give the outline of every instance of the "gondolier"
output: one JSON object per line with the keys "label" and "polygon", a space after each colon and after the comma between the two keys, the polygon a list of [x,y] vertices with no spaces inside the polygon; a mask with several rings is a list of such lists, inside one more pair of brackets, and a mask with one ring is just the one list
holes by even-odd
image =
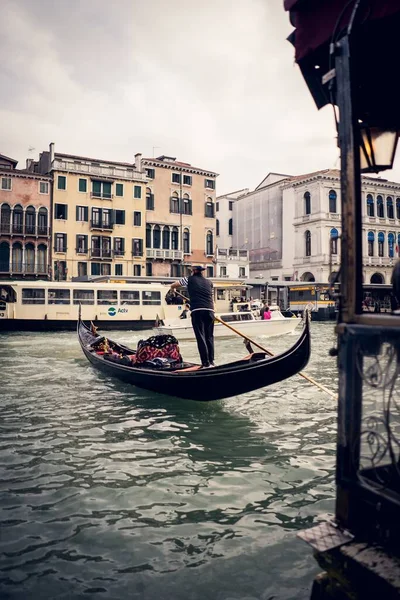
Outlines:
{"label": "gondolier", "polygon": [[192,269],[192,273],[189,277],[185,277],[175,282],[171,286],[171,291],[179,287],[187,287],[190,302],[192,325],[196,338],[203,369],[214,366],[214,314],[213,289],[212,283],[203,276],[204,267],[195,265]]}

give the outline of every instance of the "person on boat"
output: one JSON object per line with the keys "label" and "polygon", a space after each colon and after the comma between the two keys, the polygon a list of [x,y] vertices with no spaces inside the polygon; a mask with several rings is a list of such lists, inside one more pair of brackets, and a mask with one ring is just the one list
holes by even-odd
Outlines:
{"label": "person on boat", "polygon": [[181,287],[187,287],[190,301],[192,324],[194,331],[203,368],[208,368],[214,366],[214,313],[213,290],[212,282],[207,279],[203,276],[204,267],[200,266],[192,266],[192,273],[189,277],[185,277],[175,282],[171,286],[171,291]]}
{"label": "person on boat", "polygon": [[188,318],[189,310],[188,306],[189,305],[185,304],[184,308],[179,318],[182,319],[186,319]]}
{"label": "person on boat", "polygon": [[271,312],[268,305],[265,303],[263,307],[261,308],[260,312],[260,316],[262,320],[267,320],[271,319]]}

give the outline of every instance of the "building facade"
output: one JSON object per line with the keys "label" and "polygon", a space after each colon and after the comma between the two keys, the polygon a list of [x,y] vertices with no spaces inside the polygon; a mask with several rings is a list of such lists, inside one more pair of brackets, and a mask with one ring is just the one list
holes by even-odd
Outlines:
{"label": "building facade", "polygon": [[50,274],[50,215],[51,181],[49,177],[32,174],[27,169],[17,170],[17,161],[0,154],[0,278],[8,278],[47,279]]}
{"label": "building facade", "polygon": [[249,276],[249,252],[246,250],[240,250],[232,248],[221,248],[217,247],[215,255],[215,277],[238,279],[247,279]]}
{"label": "building facade", "polygon": [[215,203],[216,199],[216,173],[191,166],[190,164],[177,161],[175,157],[162,156],[153,159],[145,158],[141,160],[147,176],[146,198],[146,275],[176,277],[189,272],[191,265],[199,264],[206,267],[208,276],[214,276],[214,261],[216,233]]}
{"label": "building facade", "polygon": [[55,280],[69,280],[74,277],[80,277],[105,275],[122,276],[141,276],[145,274],[145,212],[146,176],[141,165],[141,154],[136,154],[134,163],[124,163],[58,153],[54,152],[54,144],[50,144],[50,150],[41,154],[38,163],[33,164],[31,168],[51,174],[53,181],[52,210],[52,275]]}
{"label": "building facade", "polygon": [[228,249],[233,247],[233,232],[234,228],[233,211],[233,207],[238,197],[239,197],[248,193],[250,189],[246,188],[244,189],[235,191],[228,194],[217,197],[216,206],[216,244],[217,248]]}
{"label": "building facade", "polygon": [[[241,197],[235,205],[239,227],[238,244],[248,234],[248,223],[253,223],[258,213],[261,229],[269,231],[270,239],[276,240],[275,253],[265,252],[265,241],[260,242],[257,250],[257,240],[253,236],[250,252],[250,270],[253,275],[270,280],[290,280],[328,282],[339,269],[340,259],[341,211],[340,182],[340,171],[327,169],[313,173],[294,177],[289,176]],[[363,267],[364,283],[390,283],[393,264],[399,255],[400,241],[400,184],[379,178],[362,176]],[[271,225],[271,212],[266,212],[265,207],[255,212],[255,197],[262,198],[263,190],[275,208],[275,216],[282,215]]]}

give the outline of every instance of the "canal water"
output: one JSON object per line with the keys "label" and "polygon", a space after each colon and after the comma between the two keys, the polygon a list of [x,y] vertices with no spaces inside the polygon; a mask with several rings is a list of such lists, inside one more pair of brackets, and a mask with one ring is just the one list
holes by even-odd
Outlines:
{"label": "canal water", "polygon": [[[1,390],[0,421],[0,597],[25,600],[59,598],[194,600],[308,600],[313,576],[319,571],[309,547],[295,537],[297,532],[333,515],[336,412],[336,401],[297,376],[270,387],[227,400],[204,404],[174,399],[137,390],[94,371],[82,354],[74,333],[4,333],[0,340]],[[327,352],[334,342],[333,324],[312,323],[312,358],[306,372],[334,390],[336,386],[336,365]],[[246,353],[240,339],[217,340],[217,362],[225,362]],[[258,339],[276,353],[293,344],[298,333],[278,338]],[[134,346],[143,335],[132,332],[109,332],[109,336]],[[186,342],[181,346],[186,359],[196,358],[195,343]]]}

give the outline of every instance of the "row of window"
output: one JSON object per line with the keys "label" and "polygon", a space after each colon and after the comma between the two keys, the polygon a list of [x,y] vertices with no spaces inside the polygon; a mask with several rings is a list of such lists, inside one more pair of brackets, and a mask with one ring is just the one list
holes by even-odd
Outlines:
{"label": "row of window", "polygon": [[[183,174],[175,172],[171,172],[171,182],[177,184],[182,184],[186,186],[192,186],[192,175]],[[215,180],[205,178],[204,183],[205,188],[210,189],[215,189]],[[155,168],[145,168],[147,179],[155,179]]]}
{"label": "row of window", "polygon": [[[112,229],[113,225],[124,225],[126,222],[126,211],[122,209],[108,209],[95,207],[91,207],[91,217],[90,222],[92,227],[108,228]],[[55,204],[54,211],[54,218],[58,220],[68,220],[68,204]],[[89,222],[89,207],[85,206],[76,206],[76,213],[75,217],[77,222]],[[133,211],[133,226],[141,226],[142,222],[142,213],[139,211]]]}
{"label": "row of window", "polygon": [[[112,238],[108,236],[91,236],[91,243],[89,251],[89,240],[88,235],[77,234],[76,239],[75,253],[80,254],[89,254],[94,258],[111,258],[114,256],[123,256],[125,253],[125,238],[118,237]],[[66,233],[56,233],[54,241],[54,251],[60,253],[66,253],[68,249],[68,238]],[[143,238],[132,238],[132,256],[143,256]]]}
{"label": "row of window", "polygon": [[29,242],[24,245],[20,242],[14,242],[11,247],[8,242],[0,242],[0,272],[29,273],[47,274],[47,244],[40,244],[36,247],[33,243]]}
{"label": "row of window", "polygon": [[[2,177],[1,180],[1,190],[6,191],[12,191],[12,178],[10,177]],[[49,182],[47,181],[39,181],[38,184],[38,190],[40,194],[44,194],[48,195],[49,193]]]}
{"label": "row of window", "polygon": [[[386,214],[387,218],[392,219],[396,218],[400,220],[400,198],[396,198],[395,204],[391,196],[386,196],[386,203],[381,195],[376,195],[376,216],[380,218],[385,218],[385,205],[386,207]],[[328,195],[329,201],[329,213],[337,213],[337,194],[334,190],[330,190]],[[375,201],[371,193],[366,195],[367,216],[375,217]],[[304,215],[311,215],[311,197],[310,192],[306,191],[304,195]]]}
{"label": "row of window", "polygon": [[[376,195],[376,216],[379,218],[385,218],[385,203],[386,205],[386,215],[388,219],[392,219],[396,218],[400,220],[400,198],[396,198],[395,205],[392,196],[386,196],[386,204],[381,195]],[[375,217],[375,202],[373,196],[369,193],[366,198],[367,211],[367,215],[371,217]]]}
{"label": "row of window", "polygon": [[[111,276],[111,263],[105,262],[77,262],[78,276],[83,277],[88,275],[88,265],[90,265],[91,276]],[[170,276],[176,278],[190,275],[191,269],[190,265],[173,263],[170,266]],[[54,278],[58,281],[67,279],[67,262],[58,260],[54,262]],[[125,275],[124,270],[124,265],[119,263],[114,263],[114,275],[119,276]],[[138,277],[142,277],[142,266],[139,264],[133,264],[133,276]],[[147,262],[145,266],[145,275],[149,277],[153,276],[153,262]],[[214,277],[214,267],[211,265],[207,265],[207,277]]]}
{"label": "row of window", "polygon": [[[112,199],[113,197],[113,182],[98,180],[92,180],[92,187],[91,194],[93,198]],[[63,191],[67,190],[67,177],[62,175],[58,175],[57,180],[57,189]],[[78,178],[78,191],[82,193],[87,193],[88,189],[88,180],[85,178]],[[124,183],[115,183],[115,197],[124,197]],[[142,196],[142,189],[140,185],[134,185],[133,192],[133,197],[139,200]]]}
{"label": "row of window", "polygon": [[[233,201],[229,201],[228,204],[230,212],[231,211],[233,210],[233,206],[234,202]],[[219,202],[216,202],[216,212],[219,212]]]}
{"label": "row of window", "polygon": [[[231,217],[228,222],[228,235],[233,235],[233,220]],[[219,236],[220,234],[220,223],[218,219],[216,221],[216,235]]]}
{"label": "row of window", "polygon": [[[146,248],[154,249],[179,250],[179,227],[161,226],[157,224],[153,225],[148,224],[146,227]],[[185,254],[190,254],[191,250],[191,238],[189,229],[185,228],[182,233],[182,249]],[[213,231],[206,231],[205,248],[206,255],[211,256],[214,254],[214,240]]]}
{"label": "row of window", "polygon": [[119,290],[100,290],[80,289],[60,289],[22,288],[22,304],[46,304],[46,290],[47,292],[47,304],[57,304],[70,305],[72,300],[72,304],[76,305],[80,304],[85,305],[115,305],[119,303],[122,305],[161,305],[161,292],[159,291]]}
{"label": "row of window", "polygon": [[[397,246],[396,243],[395,233],[391,232],[387,234],[387,256],[394,259],[395,253],[400,256],[400,233],[397,234]],[[338,243],[339,233],[336,228],[332,228],[330,232],[330,244],[331,252],[334,256],[338,254]],[[373,231],[369,231],[367,235],[368,256],[375,256],[375,234]],[[379,232],[377,236],[378,252],[379,257],[385,257],[385,236],[384,232]],[[305,238],[305,256],[307,257],[311,256],[312,251],[311,242],[311,233],[308,229],[304,234]]]}
{"label": "row of window", "polygon": [[0,211],[0,234],[8,234],[12,233],[16,234],[35,235],[48,235],[48,210],[42,207],[37,210],[34,206],[29,206],[24,210],[21,205],[16,205],[12,208],[7,204],[3,204]]}

